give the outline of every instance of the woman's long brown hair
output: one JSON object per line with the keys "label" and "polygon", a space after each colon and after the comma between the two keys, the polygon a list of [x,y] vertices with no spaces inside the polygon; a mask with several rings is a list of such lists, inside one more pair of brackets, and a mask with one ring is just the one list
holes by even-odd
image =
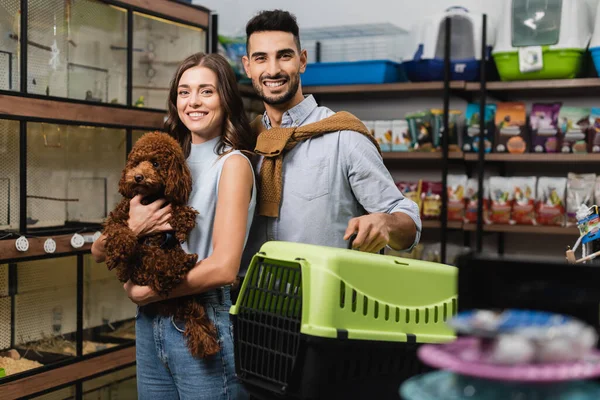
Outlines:
{"label": "woman's long brown hair", "polygon": [[[186,158],[190,155],[191,147],[191,134],[189,130],[180,119],[177,109],[178,85],[181,77],[185,71],[193,67],[202,66],[212,70],[217,76],[217,90],[224,113],[223,131],[217,149],[219,155],[225,154],[231,150],[239,150],[252,157],[256,142],[256,138],[251,129],[249,121],[244,109],[234,72],[226,59],[218,54],[197,53],[190,56],[180,64],[170,85],[167,108],[168,116],[163,128],[180,143]],[[229,151],[224,149],[230,147]]]}

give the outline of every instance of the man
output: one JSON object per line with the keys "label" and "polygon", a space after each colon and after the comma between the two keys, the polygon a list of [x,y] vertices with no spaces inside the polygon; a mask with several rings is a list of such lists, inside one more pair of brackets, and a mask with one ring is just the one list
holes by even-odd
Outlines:
{"label": "man", "polygon": [[[261,156],[256,168],[261,196],[242,262],[240,274],[244,275],[252,257],[267,240],[298,242],[336,247],[346,247],[352,234],[356,233],[352,248],[367,252],[377,252],[387,246],[395,250],[411,249],[420,239],[421,227],[418,206],[399,191],[383,162],[377,145],[362,123],[349,114],[337,120],[337,126],[352,126],[354,130],[338,129],[324,133],[319,123],[335,114],[330,109],[318,106],[313,96],[303,96],[300,74],[304,72],[307,64],[307,51],[301,49],[298,26],[294,16],[284,10],[263,11],[249,21],[246,28],[247,38],[247,56],[243,57],[244,68],[256,92],[263,100],[266,112],[252,124],[259,133],[257,151]],[[287,140],[302,137],[291,149]],[[282,139],[283,143],[273,144]]]}

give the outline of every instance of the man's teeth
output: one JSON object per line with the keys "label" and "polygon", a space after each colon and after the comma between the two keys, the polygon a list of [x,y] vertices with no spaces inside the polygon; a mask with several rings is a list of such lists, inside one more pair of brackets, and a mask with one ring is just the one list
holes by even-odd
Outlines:
{"label": "man's teeth", "polygon": [[200,112],[192,112],[194,113],[189,113],[189,116],[192,117],[202,117],[206,115],[206,113]]}
{"label": "man's teeth", "polygon": [[265,82],[266,86],[271,87],[276,87],[280,86],[284,84],[284,81],[280,81],[276,82]]}

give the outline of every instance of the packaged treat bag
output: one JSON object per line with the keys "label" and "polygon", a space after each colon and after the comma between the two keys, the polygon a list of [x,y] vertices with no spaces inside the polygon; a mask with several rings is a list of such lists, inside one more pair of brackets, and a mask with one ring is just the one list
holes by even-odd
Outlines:
{"label": "packaged treat bag", "polygon": [[386,152],[391,150],[392,134],[392,122],[388,120],[378,120],[374,122],[374,136],[380,147],[382,152]]}
{"label": "packaged treat bag", "polygon": [[392,123],[391,151],[399,151],[404,152],[409,151],[411,145],[411,141],[407,120],[393,120]]}
{"label": "packaged treat bag", "polygon": [[577,211],[582,204],[588,207],[592,205],[594,198],[594,187],[596,180],[596,174],[581,174],[569,173],[567,179],[567,199],[566,203],[567,211],[567,226],[577,226]]}
{"label": "packaged treat bag", "polygon": [[539,177],[537,187],[537,222],[541,225],[564,226],[566,216],[565,199],[565,195],[567,183],[567,178],[561,177]]}
{"label": "packaged treat bag", "polygon": [[499,153],[525,153],[527,150],[526,119],[526,108],[524,102],[505,102],[498,103],[495,120],[496,124],[496,132],[495,151]]}
{"label": "packaged treat bag", "polygon": [[442,182],[434,182],[424,181],[421,188],[422,210],[422,218],[428,220],[439,219],[441,214],[441,206]]}
{"label": "packaged treat bag", "polygon": [[591,152],[594,153],[600,153],[600,108],[592,107],[590,115],[590,134],[589,136]]}
{"label": "packaged treat bag", "polygon": [[375,121],[368,120],[364,120],[362,121],[365,126],[373,137],[375,137]]}
{"label": "packaged treat bag", "polygon": [[511,223],[521,225],[537,225],[535,214],[536,188],[536,184],[537,178],[535,177],[514,177],[510,178],[510,181],[512,189],[512,196],[513,200],[511,216]]}
{"label": "packaged treat bag", "polygon": [[512,202],[512,197],[513,189],[509,178],[501,177],[492,177],[489,179],[490,191],[490,221],[494,224],[509,224],[511,220]]}
{"label": "packaged treat bag", "polygon": [[590,125],[590,108],[568,107],[563,107],[560,108],[558,126],[561,132],[561,152],[566,153],[588,153],[587,144],[588,129]]}
{"label": "packaged treat bag", "polygon": [[464,219],[465,209],[465,195],[467,183],[467,175],[448,175],[447,180],[448,206],[447,205],[448,213],[447,221],[461,221]]}
{"label": "packaged treat bag", "polygon": [[[460,147],[458,145],[458,121],[463,112],[456,110],[449,110],[448,122],[450,133],[448,139],[448,146],[449,152],[456,152],[460,151]],[[443,110],[439,109],[432,109],[431,112],[433,119],[433,144],[434,148],[441,151],[442,139],[444,128]]]}
{"label": "packaged treat bag", "polygon": [[557,125],[559,112],[562,104],[558,102],[556,103],[539,103],[533,104],[530,116],[530,121],[532,136],[532,152],[539,153],[553,153],[558,152],[560,143],[559,131]]}
{"label": "packaged treat bag", "polygon": [[418,182],[397,182],[396,185],[403,195],[407,198],[415,202],[418,206],[419,210],[422,210],[421,192],[422,182],[420,179]]}
{"label": "packaged treat bag", "polygon": [[[468,178],[465,196],[466,206],[464,223],[477,223],[478,199],[478,180],[475,178]],[[489,181],[484,179],[483,186],[483,214],[484,224],[490,224],[489,215]]]}
{"label": "packaged treat bag", "polygon": [[593,204],[598,205],[600,205],[600,175],[598,175],[596,179],[595,187],[594,192],[594,199]]}
{"label": "packaged treat bag", "polygon": [[[479,104],[469,103],[466,110],[466,123],[464,129],[463,141],[462,148],[464,152],[478,152],[479,146],[478,147],[480,130],[480,117],[479,119],[480,108]],[[494,120],[496,111],[496,104],[487,104],[485,108],[485,122],[486,124],[484,132],[485,138],[485,152],[488,153],[492,151],[495,128]]]}
{"label": "packaged treat bag", "polygon": [[424,151],[426,152],[434,150],[433,146],[432,125],[432,114],[428,111],[424,111],[406,115],[406,119],[408,123],[413,150],[418,151]]}

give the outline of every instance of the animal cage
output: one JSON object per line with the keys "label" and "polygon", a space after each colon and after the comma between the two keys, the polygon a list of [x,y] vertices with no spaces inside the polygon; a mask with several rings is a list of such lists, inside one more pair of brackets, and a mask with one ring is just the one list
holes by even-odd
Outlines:
{"label": "animal cage", "polygon": [[20,53],[20,45],[19,41],[14,39],[20,34],[19,30],[20,24],[20,0],[3,0],[0,4],[0,26],[4,27],[4,31],[0,38],[0,90],[18,90],[20,83],[19,61],[18,57]]}
{"label": "animal cage", "polygon": [[118,184],[126,159],[126,131],[122,129],[112,129],[100,127],[72,126],[41,123],[27,123],[27,227],[32,230],[53,227],[83,226],[100,224],[119,201]]}
{"label": "animal cage", "polygon": [[[5,368],[8,376],[77,356],[77,288],[78,256],[71,256],[30,261],[0,266],[0,351],[16,350],[23,359],[9,362],[8,367],[2,366],[9,361],[0,356],[0,366]],[[89,255],[83,257],[83,287],[82,356],[133,343],[135,332],[132,328],[136,307],[128,298],[116,276],[107,270],[105,264],[96,264]],[[12,289],[8,282],[12,282]],[[10,311],[14,308],[14,314]]]}
{"label": "animal cage", "polygon": [[0,119],[0,232],[5,231],[13,231],[18,230],[19,226],[19,121]]}
{"label": "animal cage", "polygon": [[199,52],[206,52],[206,31],[200,28],[188,26],[135,12],[134,16],[133,31],[133,100],[136,106],[160,109],[165,109],[170,82],[173,78],[177,67],[187,56]]}
{"label": "animal cage", "polygon": [[288,398],[311,399],[334,398],[354,399],[358,398],[397,399],[400,383],[405,379],[426,369],[415,356],[420,343],[438,343],[451,341],[455,335],[444,323],[457,312],[456,284],[457,272],[456,267],[388,256],[296,243],[270,242],[265,244],[253,258],[236,303],[231,310],[234,326],[236,373],[249,390],[259,398]]}
{"label": "animal cage", "polygon": [[[95,102],[126,104],[126,67],[127,15],[125,10],[96,0],[33,0],[28,2],[28,78],[27,87],[29,93],[62,97]],[[121,50],[115,51],[115,46]]]}

